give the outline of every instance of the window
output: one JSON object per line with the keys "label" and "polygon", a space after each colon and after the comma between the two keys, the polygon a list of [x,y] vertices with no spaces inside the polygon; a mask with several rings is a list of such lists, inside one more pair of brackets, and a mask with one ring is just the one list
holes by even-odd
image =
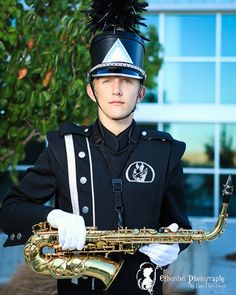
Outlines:
{"label": "window", "polygon": [[223,124],[221,125],[220,142],[220,167],[223,168],[236,168],[236,124]]}
{"label": "window", "polygon": [[[186,151],[183,157],[185,180],[185,186],[190,216],[217,217],[221,206],[221,191],[228,175],[232,173],[234,186],[236,182],[236,89],[235,85],[236,69],[236,12],[228,14],[219,12],[210,14],[205,12],[182,13],[174,14],[169,11],[157,13],[160,41],[164,49],[164,62],[158,77],[158,89],[149,90],[148,95],[154,99],[147,99],[144,104],[140,104],[137,109],[136,116],[144,126],[148,124],[155,129],[158,123],[158,130],[168,132],[175,138],[186,142]],[[236,201],[232,199],[229,212],[230,217],[236,217]],[[208,121],[208,114],[202,115],[199,111],[204,112],[207,106],[208,113],[212,110]],[[154,110],[160,115],[155,117]],[[152,11],[152,23],[155,11]],[[160,0],[159,3],[168,3]],[[154,8],[156,3],[152,1]]]}
{"label": "window", "polygon": [[185,178],[185,191],[187,199],[188,213],[189,215],[194,216],[207,216],[212,217],[214,216],[213,199],[213,185],[214,179],[213,175],[195,174],[187,174]]}
{"label": "window", "polygon": [[221,52],[222,56],[236,56],[236,15],[223,15],[222,18],[222,40],[221,44],[222,44],[221,48],[222,48]]}
{"label": "window", "polygon": [[232,103],[230,104],[236,103],[236,89],[235,85],[236,75],[236,62],[226,62],[228,63],[222,62],[221,67],[221,96],[220,94],[221,103]]}
{"label": "window", "polygon": [[214,15],[167,15],[165,19],[165,44],[164,48],[165,56],[215,56],[215,26],[216,24]]}
{"label": "window", "polygon": [[186,143],[186,151],[183,157],[183,162],[185,167],[214,167],[214,126],[211,124],[183,124],[179,123],[177,124],[164,124],[164,131],[170,133],[173,137]]}
{"label": "window", "polygon": [[213,103],[215,95],[215,67],[213,63],[208,63],[176,62],[166,62],[163,67],[164,75],[164,103]]}

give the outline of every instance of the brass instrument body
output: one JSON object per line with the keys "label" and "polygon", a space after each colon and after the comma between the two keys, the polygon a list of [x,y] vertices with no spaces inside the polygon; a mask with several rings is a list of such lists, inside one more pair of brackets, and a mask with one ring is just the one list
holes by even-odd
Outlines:
{"label": "brass instrument body", "polygon": [[[37,272],[50,275],[55,278],[59,279],[78,278],[82,276],[90,276],[99,279],[103,282],[107,290],[122,266],[123,261],[115,262],[108,257],[110,253],[116,253],[134,254],[140,246],[153,243],[163,243],[167,244],[180,243],[192,243],[197,240],[200,244],[205,240],[211,240],[216,238],[222,234],[227,216],[227,210],[228,204],[223,203],[222,210],[215,227],[212,231],[180,229],[176,232],[172,232],[164,228],[164,232],[158,232],[157,230],[148,228],[136,229],[120,228],[116,230],[98,230],[93,227],[88,227],[85,247],[80,251],[73,251],[62,250],[58,242],[58,234],[57,230],[52,228],[46,221],[38,224],[33,227],[33,234],[27,242],[24,249],[25,260],[32,269]],[[45,253],[45,248],[51,248],[54,252]]]}
{"label": "brass instrument body", "polygon": [[[214,228],[210,231],[198,230],[180,229],[176,232],[172,232],[167,228],[162,228],[161,232],[154,229],[150,229],[146,228],[138,229],[120,228],[116,230],[98,230],[92,226],[87,228],[86,242],[84,248],[80,251],[62,250],[58,241],[58,231],[50,226],[46,221],[33,226],[33,234],[26,243],[24,249],[24,254],[27,264],[35,271],[44,274],[50,275],[55,278],[60,279],[78,278],[84,276],[88,276],[96,278],[102,281],[105,286],[105,290],[109,288],[123,264],[123,260],[116,262],[109,258],[109,254],[114,253],[134,254],[140,246],[153,243],[163,243],[167,244],[180,243],[192,243],[197,240],[201,244],[204,240],[209,241],[217,238],[223,233],[226,222],[228,205],[233,192],[231,177],[229,176],[223,191],[223,201],[222,208]],[[47,247],[50,251],[46,252]]]}

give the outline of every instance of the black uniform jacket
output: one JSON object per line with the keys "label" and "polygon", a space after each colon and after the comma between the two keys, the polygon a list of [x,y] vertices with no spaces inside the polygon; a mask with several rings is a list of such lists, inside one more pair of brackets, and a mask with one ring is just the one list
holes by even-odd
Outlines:
{"label": "black uniform jacket", "polygon": [[[130,228],[158,228],[175,222],[182,228],[191,228],[186,213],[186,203],[183,188],[183,175],[181,159],[185,149],[185,143],[174,140],[169,134],[162,132],[141,130],[134,121],[129,128],[117,137],[111,134],[97,123],[89,127],[77,126],[70,123],[63,124],[59,131],[49,132],[47,136],[48,146],[41,154],[34,167],[28,169],[28,173],[18,186],[13,187],[5,198],[0,213],[0,226],[9,236],[4,246],[12,246],[25,243],[32,233],[32,225],[46,220],[48,213],[55,208],[44,204],[55,196],[55,207],[68,212],[72,212],[69,187],[67,158],[65,148],[64,136],[71,133],[73,137],[76,160],[76,166],[78,193],[80,213],[84,218],[86,226],[96,225],[100,229],[117,229],[117,215],[114,209],[115,201],[111,178],[118,177],[122,180],[122,198],[124,210],[124,225]],[[138,286],[137,274],[142,263],[150,261],[148,257],[138,251],[133,255],[125,254],[125,261],[121,270],[112,285],[105,294],[148,294],[147,290]],[[71,280],[58,280],[58,294],[96,294],[100,294],[99,291],[90,291],[92,285],[91,278],[85,279],[80,278],[77,285],[71,283]],[[98,145],[99,137],[104,142],[105,158]],[[100,282],[95,279],[95,290],[101,290]],[[161,284],[157,279],[154,290],[158,290]],[[92,184],[94,188],[94,200],[92,196]],[[181,250],[187,246],[181,245]]]}

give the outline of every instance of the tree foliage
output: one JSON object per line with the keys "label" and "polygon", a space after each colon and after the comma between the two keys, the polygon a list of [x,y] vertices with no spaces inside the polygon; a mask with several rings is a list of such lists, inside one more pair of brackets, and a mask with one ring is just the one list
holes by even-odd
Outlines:
{"label": "tree foliage", "polygon": [[152,25],[147,28],[147,35],[149,40],[146,44],[146,49],[144,61],[144,68],[146,72],[147,78],[145,82],[146,89],[147,88],[151,90],[157,88],[157,76],[162,64],[162,60],[159,56],[162,49],[161,45],[159,42],[159,38],[155,26]]}
{"label": "tree foliage", "polygon": [[[87,97],[85,90],[85,85],[90,64],[89,57],[89,46],[88,33],[86,29],[87,20],[85,15],[82,11],[88,9],[89,0],[62,0],[58,1],[44,0],[27,0],[22,5],[22,1],[12,0],[0,0],[0,171],[4,171],[10,166],[14,168],[25,156],[25,145],[32,140],[36,140],[45,135],[46,131],[56,129],[61,122],[70,121],[82,124],[88,124],[95,119],[96,107]],[[160,66],[160,61],[158,57],[159,43],[157,42],[154,48],[147,44],[147,51],[151,57],[146,64],[149,77],[148,87],[154,87],[153,76],[156,76]],[[151,29],[152,38],[157,38],[157,34]]]}

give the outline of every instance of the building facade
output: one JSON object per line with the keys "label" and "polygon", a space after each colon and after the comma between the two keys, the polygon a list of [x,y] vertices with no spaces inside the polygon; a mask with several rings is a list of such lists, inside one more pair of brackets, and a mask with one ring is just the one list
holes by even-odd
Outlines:
{"label": "building facade", "polygon": [[[176,138],[185,141],[187,145],[186,153],[183,159],[189,212],[189,216],[208,217],[217,217],[221,206],[221,190],[229,173],[233,175],[233,181],[236,182],[236,90],[235,86],[236,78],[236,1],[155,1],[150,1],[150,8],[147,16],[148,24],[154,25],[158,31],[161,44],[163,48],[161,54],[164,62],[157,78],[158,84],[157,89],[148,89],[146,102],[139,105],[137,109],[136,118],[142,125],[169,132]],[[236,201],[234,198],[230,205],[230,218],[236,218]]]}

